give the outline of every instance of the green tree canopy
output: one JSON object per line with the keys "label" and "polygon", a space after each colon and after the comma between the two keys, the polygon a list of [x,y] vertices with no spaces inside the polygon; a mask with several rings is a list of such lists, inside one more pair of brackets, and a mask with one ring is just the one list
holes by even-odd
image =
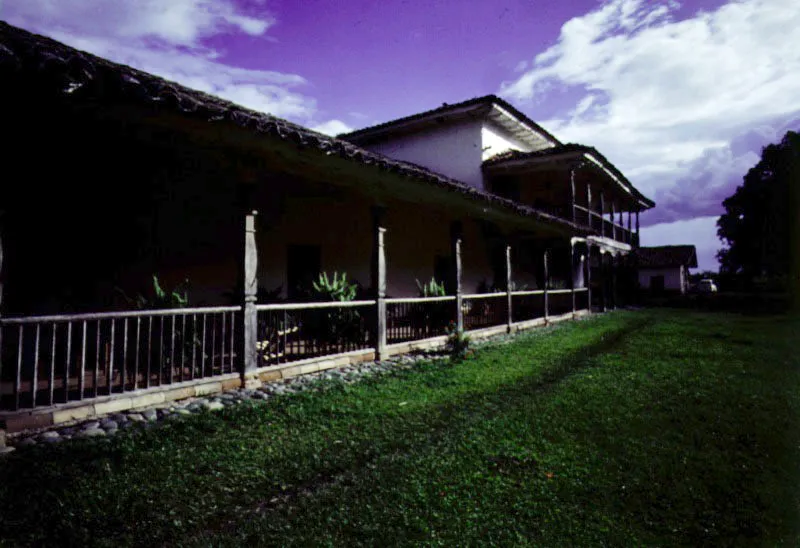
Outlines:
{"label": "green tree canopy", "polygon": [[757,276],[772,279],[787,279],[792,269],[792,228],[798,213],[793,205],[800,183],[797,179],[797,167],[800,160],[800,134],[789,130],[779,144],[770,144],[763,149],[761,159],[745,176],[743,182],[732,195],[723,201],[726,212],[717,220],[717,234],[726,246],[716,254],[721,264],[720,273],[728,275],[736,275],[746,283],[751,283]]}

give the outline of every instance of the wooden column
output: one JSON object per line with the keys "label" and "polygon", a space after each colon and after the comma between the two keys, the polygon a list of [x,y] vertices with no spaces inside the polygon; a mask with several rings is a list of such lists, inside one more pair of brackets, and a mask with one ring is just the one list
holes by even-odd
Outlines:
{"label": "wooden column", "polygon": [[256,231],[255,222],[257,211],[252,211],[245,216],[245,233],[243,271],[243,345],[242,382],[245,387],[251,387],[260,383],[254,374],[258,364],[257,339],[257,312],[256,308],[257,294],[257,270],[258,254],[255,235]]}
{"label": "wooden column", "polygon": [[570,191],[572,222],[576,224],[576,198],[575,175],[575,169],[574,167],[570,169]]}
{"label": "wooden column", "polygon": [[586,204],[587,209],[588,223],[587,222],[588,227],[592,228],[593,224],[592,198],[591,190],[591,186],[588,181],[586,186],[587,190],[587,206]]}
{"label": "wooden column", "polygon": [[550,250],[546,248],[543,253],[543,260],[544,292],[544,318],[546,322],[549,315],[549,297],[548,293],[549,279],[549,256]]}
{"label": "wooden column", "polygon": [[611,237],[615,241],[617,238],[617,233],[615,221],[615,202],[612,200],[610,208],[610,212],[611,230],[612,230]]}
{"label": "wooden column", "polygon": [[591,277],[591,251],[592,247],[587,241],[587,249],[586,253],[585,266],[585,284],[587,288],[588,309],[591,313],[592,305],[592,300]]}
{"label": "wooden column", "polygon": [[636,242],[637,248],[640,244],[640,227],[639,214],[639,210],[637,209],[635,217],[636,240]]}
{"label": "wooden column", "polygon": [[507,331],[509,334],[512,330],[513,321],[512,300],[512,283],[513,285],[512,276],[511,251],[511,246],[506,244],[505,253],[505,262],[507,293]]}
{"label": "wooden column", "polygon": [[616,255],[612,255],[611,260],[611,272],[612,294],[612,309],[617,309],[619,300],[618,289],[618,280],[619,260]]}
{"label": "wooden column", "polygon": [[372,209],[373,229],[373,245],[371,263],[371,281],[372,289],[376,302],[376,310],[373,327],[374,331],[376,360],[383,360],[386,356],[387,337],[386,302],[386,269],[385,246],[385,218],[386,208],[375,205]]}
{"label": "wooden column", "polygon": [[[3,213],[4,212],[0,211],[0,317],[2,316],[3,308],[3,267]],[[0,351],[2,350],[0,347]]]}
{"label": "wooden column", "polygon": [[600,201],[600,207],[601,229],[601,237],[605,237],[605,208],[604,193],[601,188],[599,195]]}
{"label": "wooden column", "polygon": [[463,331],[464,324],[463,319],[462,274],[462,264],[461,253],[463,234],[462,222],[456,221],[451,224],[451,251],[453,263],[453,284],[456,299],[455,302],[456,309],[455,314],[456,327],[459,332]]}
{"label": "wooden column", "polygon": [[632,228],[631,224],[632,216],[631,211],[632,210],[628,209],[627,214],[627,229],[629,238],[628,239],[628,243],[632,243],[633,241],[631,228]]}
{"label": "wooden column", "polygon": [[601,276],[602,280],[601,281],[602,292],[601,296],[602,300],[602,311],[606,312],[608,308],[608,276],[607,257],[608,253],[603,253],[602,250],[599,257],[601,268],[600,267]]}
{"label": "wooden column", "polygon": [[570,264],[571,286],[572,294],[571,292],[572,302],[572,314],[574,315],[576,311],[576,295],[575,291],[576,279],[576,270],[575,259],[574,242],[570,241]]}

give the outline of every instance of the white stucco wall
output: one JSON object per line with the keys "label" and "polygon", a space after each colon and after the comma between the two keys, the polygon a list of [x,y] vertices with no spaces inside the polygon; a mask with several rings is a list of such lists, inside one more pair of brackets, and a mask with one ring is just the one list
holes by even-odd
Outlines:
{"label": "white stucco wall", "polygon": [[481,169],[482,155],[481,151],[482,143],[481,121],[477,120],[468,120],[431,128],[409,135],[397,137],[386,143],[367,145],[365,148],[393,158],[410,162],[426,167],[436,172],[461,181],[477,188],[484,188]]}
{"label": "white stucco wall", "polygon": [[644,289],[649,289],[651,276],[664,275],[664,290],[679,291],[684,294],[686,290],[685,282],[684,267],[678,267],[651,269],[639,269],[639,284]]}
{"label": "white stucco wall", "polygon": [[461,181],[480,189],[484,188],[481,165],[484,160],[509,150],[530,151],[531,147],[519,141],[500,126],[485,120],[468,120],[457,122],[448,122],[439,126],[425,129],[412,134],[396,137],[385,143],[367,145],[365,148],[393,158],[410,162],[426,167],[436,172]]}

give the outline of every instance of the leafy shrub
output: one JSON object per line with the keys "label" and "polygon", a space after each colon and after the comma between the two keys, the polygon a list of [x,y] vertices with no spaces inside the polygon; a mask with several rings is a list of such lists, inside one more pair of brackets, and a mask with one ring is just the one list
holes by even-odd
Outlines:
{"label": "leafy shrub", "polygon": [[312,282],[315,300],[336,301],[350,301],[354,300],[358,289],[358,285],[347,282],[346,273],[343,272],[339,278],[339,272],[334,272],[331,279],[326,272],[321,272],[317,281]]}
{"label": "leafy shrub", "polygon": [[[353,308],[331,308],[309,311],[306,315],[305,328],[310,337],[324,344],[344,344],[348,342],[358,343],[362,335],[362,317],[360,312]],[[349,302],[355,300],[358,290],[358,284],[348,282],[346,273],[334,272],[332,278],[325,272],[319,274],[318,281],[312,282],[313,289],[312,300],[319,301]]]}
{"label": "leafy shrub", "polygon": [[118,293],[120,293],[128,305],[140,310],[164,309],[179,308],[186,308],[189,302],[188,293],[189,280],[186,279],[175,287],[170,291],[163,289],[157,275],[152,274],[153,296],[149,298],[139,293],[134,298],[130,298],[124,291],[119,288],[115,288]]}
{"label": "leafy shrub", "polygon": [[417,280],[415,279],[419,292],[419,297],[437,297],[446,296],[444,284],[437,281],[433,276],[427,284],[422,284]]}

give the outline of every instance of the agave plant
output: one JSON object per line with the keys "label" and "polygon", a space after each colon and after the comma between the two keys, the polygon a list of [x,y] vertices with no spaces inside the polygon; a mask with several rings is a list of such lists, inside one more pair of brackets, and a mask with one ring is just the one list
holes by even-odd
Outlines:
{"label": "agave plant", "polygon": [[426,284],[422,284],[417,280],[415,279],[419,292],[419,297],[440,297],[446,295],[444,284],[437,282],[435,278],[432,277],[430,281]]}
{"label": "agave plant", "polygon": [[342,272],[340,277],[338,272],[334,272],[332,278],[328,276],[327,272],[321,272],[317,281],[312,282],[313,289],[321,300],[342,301],[351,301],[355,299],[358,285],[347,282],[346,273]]}

